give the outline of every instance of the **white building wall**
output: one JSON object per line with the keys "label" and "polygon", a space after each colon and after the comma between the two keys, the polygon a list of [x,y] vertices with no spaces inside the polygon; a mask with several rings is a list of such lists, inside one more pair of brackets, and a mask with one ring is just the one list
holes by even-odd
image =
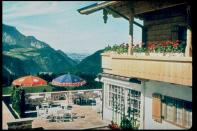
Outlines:
{"label": "white building wall", "polygon": [[192,101],[192,88],[190,87],[178,85],[168,83],[152,81],[149,81],[145,82],[145,99],[144,104],[145,102],[145,106],[144,119],[145,117],[144,124],[144,129],[183,129],[179,127],[164,121],[163,119],[162,122],[162,123],[155,122],[152,118],[152,94],[155,93],[159,93],[166,96],[170,96],[176,98],[182,99],[183,100]]}
{"label": "white building wall", "polygon": [[[104,95],[103,99],[104,97],[103,101],[104,99],[103,104],[104,102],[103,111],[103,119],[108,120],[110,120],[111,122],[113,115],[112,109],[111,109],[106,106],[109,106],[105,104],[109,103],[105,101],[108,101],[108,97],[109,97],[107,93],[109,90],[109,84],[118,86],[122,87],[126,89],[132,89],[138,91],[142,92],[141,91],[141,85],[139,84],[137,84],[129,82],[118,80],[110,78],[102,77],[101,81],[104,83]],[[121,117],[119,113],[117,116],[118,117],[117,122],[117,124],[120,124],[120,121]],[[127,108],[127,96],[125,95],[125,105]],[[116,119],[116,116],[114,112],[114,119]],[[127,91],[125,91],[125,93],[126,95],[127,93]]]}

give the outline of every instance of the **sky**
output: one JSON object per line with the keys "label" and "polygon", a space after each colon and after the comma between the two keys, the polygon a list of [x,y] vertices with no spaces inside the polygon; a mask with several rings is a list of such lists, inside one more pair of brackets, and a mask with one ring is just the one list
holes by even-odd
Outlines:
{"label": "sky", "polygon": [[[87,15],[82,15],[76,10],[95,3],[97,2],[91,1],[25,1],[3,1],[3,23],[11,26],[15,26],[21,33],[27,36],[34,36],[35,38],[48,44],[55,49],[60,49],[66,53],[93,53],[98,50],[102,49],[109,45],[119,44],[124,43],[128,43],[129,37],[129,25],[128,21],[123,18],[114,18],[109,14],[107,24],[104,23],[102,11],[98,11],[94,13]],[[134,25],[134,42],[139,43],[141,40],[141,29]],[[136,20],[140,23],[142,21]]]}

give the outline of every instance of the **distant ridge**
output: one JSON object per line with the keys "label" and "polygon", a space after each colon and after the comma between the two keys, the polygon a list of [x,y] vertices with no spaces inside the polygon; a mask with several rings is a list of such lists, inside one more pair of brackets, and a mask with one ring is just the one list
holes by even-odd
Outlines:
{"label": "distant ridge", "polygon": [[39,72],[49,72],[60,73],[69,71],[72,67],[76,66],[77,63],[60,50],[57,50],[57,51],[52,48],[47,44],[46,43],[36,39],[34,36],[26,36],[19,32],[15,27],[3,24],[3,36],[2,40],[3,44],[3,75],[4,79],[10,79],[9,77],[12,75],[16,76],[16,77],[28,74],[36,74]]}
{"label": "distant ridge", "polygon": [[79,70],[83,73],[89,74],[92,75],[96,75],[102,71],[101,66],[101,54],[103,51],[104,50],[99,50],[97,51],[93,54],[87,57],[80,62],[77,66],[78,70]]}

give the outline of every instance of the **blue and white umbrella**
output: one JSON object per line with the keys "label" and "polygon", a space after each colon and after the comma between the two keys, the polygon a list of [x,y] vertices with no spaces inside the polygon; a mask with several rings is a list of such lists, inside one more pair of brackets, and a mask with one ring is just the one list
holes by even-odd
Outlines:
{"label": "blue and white umbrella", "polygon": [[86,82],[86,81],[79,77],[75,75],[73,75],[69,73],[68,74],[62,75],[52,80],[52,85],[59,86],[67,86],[72,87],[81,86],[87,83]]}

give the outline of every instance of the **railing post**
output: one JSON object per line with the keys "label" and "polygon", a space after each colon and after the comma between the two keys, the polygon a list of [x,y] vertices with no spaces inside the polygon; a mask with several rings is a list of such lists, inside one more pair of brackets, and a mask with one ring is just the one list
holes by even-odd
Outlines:
{"label": "railing post", "polygon": [[185,52],[185,56],[190,57],[192,56],[192,32],[191,23],[192,25],[191,20],[191,12],[190,8],[192,7],[188,6],[187,7],[187,40]]}
{"label": "railing post", "polygon": [[190,57],[192,56],[192,32],[190,28],[188,28],[187,31],[187,43],[185,51],[185,56]]}
{"label": "railing post", "polygon": [[129,45],[128,54],[131,55],[132,53],[133,37],[133,28],[134,16],[132,12],[131,15],[131,16],[129,20],[129,43],[128,41]]}

